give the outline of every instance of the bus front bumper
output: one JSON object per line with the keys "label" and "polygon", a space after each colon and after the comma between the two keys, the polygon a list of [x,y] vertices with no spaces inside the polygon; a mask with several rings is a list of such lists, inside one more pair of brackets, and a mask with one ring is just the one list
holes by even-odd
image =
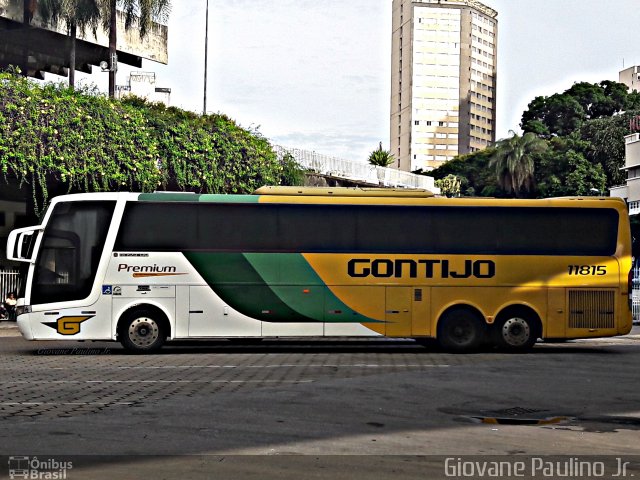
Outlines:
{"label": "bus front bumper", "polygon": [[34,340],[34,338],[30,324],[29,319],[30,314],[22,314],[17,317],[17,322],[18,328],[22,336],[27,340]]}

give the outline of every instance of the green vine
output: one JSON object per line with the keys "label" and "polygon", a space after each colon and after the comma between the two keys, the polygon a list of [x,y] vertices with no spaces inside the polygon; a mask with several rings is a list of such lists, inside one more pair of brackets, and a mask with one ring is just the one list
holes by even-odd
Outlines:
{"label": "green vine", "polygon": [[289,183],[296,175],[294,163],[281,164],[270,144],[259,132],[243,129],[223,114],[201,116],[183,110],[150,103],[133,96],[122,101],[110,100],[90,87],[81,87],[74,91],[61,84],[46,84],[42,86],[8,71],[0,73],[0,166],[6,182],[13,179],[21,186],[29,184],[32,191],[35,213],[40,216],[52,195],[70,192],[181,190],[202,193],[248,193],[263,185]]}

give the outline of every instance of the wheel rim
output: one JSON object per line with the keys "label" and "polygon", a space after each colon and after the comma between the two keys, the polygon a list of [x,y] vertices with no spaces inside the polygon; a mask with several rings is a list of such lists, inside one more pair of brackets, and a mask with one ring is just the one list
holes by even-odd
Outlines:
{"label": "wheel rim", "polygon": [[132,321],[128,329],[128,336],[131,342],[138,347],[148,347],[155,343],[158,339],[160,334],[160,330],[158,325],[154,319],[147,317],[140,317]]}
{"label": "wheel rim", "polygon": [[502,327],[502,337],[507,345],[517,347],[524,345],[529,341],[531,334],[529,323],[524,318],[515,317],[507,320]]}
{"label": "wheel rim", "polygon": [[450,325],[448,332],[449,338],[457,345],[463,346],[473,342],[476,334],[473,322],[466,319],[459,319]]}

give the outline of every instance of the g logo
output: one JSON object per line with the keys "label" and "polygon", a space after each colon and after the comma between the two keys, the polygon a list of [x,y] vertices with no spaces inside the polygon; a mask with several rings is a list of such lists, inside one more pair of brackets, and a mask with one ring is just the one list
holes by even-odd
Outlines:
{"label": "g logo", "polygon": [[58,318],[56,322],[44,323],[46,325],[56,330],[59,334],[67,336],[74,335],[78,334],[80,332],[81,324],[82,323],[87,320],[94,317],[94,315],[89,316],[66,316]]}

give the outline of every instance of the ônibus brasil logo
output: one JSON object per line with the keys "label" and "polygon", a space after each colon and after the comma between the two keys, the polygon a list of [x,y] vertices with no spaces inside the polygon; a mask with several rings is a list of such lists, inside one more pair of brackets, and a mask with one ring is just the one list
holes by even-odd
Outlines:
{"label": "\u00f4nibus brasil logo", "polygon": [[61,461],[53,458],[41,459],[37,457],[21,456],[9,456],[8,462],[9,476],[10,480],[19,479],[43,479],[62,480],[67,479],[67,472],[73,468],[73,463],[70,461]]}

